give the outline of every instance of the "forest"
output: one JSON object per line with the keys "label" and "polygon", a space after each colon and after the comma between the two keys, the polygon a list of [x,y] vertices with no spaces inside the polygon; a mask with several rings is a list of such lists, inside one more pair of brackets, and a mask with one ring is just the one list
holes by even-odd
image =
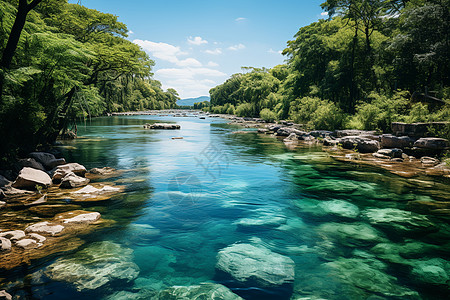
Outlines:
{"label": "forest", "polygon": [[[330,130],[348,128],[389,132],[392,121],[411,122],[450,121],[450,92],[449,81],[450,71],[449,38],[450,0],[413,0],[409,1],[375,0],[329,0],[320,5],[329,17],[301,28],[283,51],[286,63],[269,69],[248,67],[242,68],[243,72],[233,75],[225,82],[210,90],[211,106],[204,108],[200,103],[196,106],[215,113],[236,114],[243,117],[259,117],[267,121],[288,119],[305,125],[309,128]],[[439,135],[450,136],[450,128]]]}
{"label": "forest", "polygon": [[75,119],[102,115],[108,112],[174,108],[179,97],[174,89],[163,90],[159,81],[152,79],[152,67],[154,63],[145,52],[126,38],[128,31],[126,25],[118,21],[118,17],[74,4],[70,4],[65,0],[0,0],[0,131],[1,135],[0,152],[0,164],[53,142],[61,131],[71,126]]}

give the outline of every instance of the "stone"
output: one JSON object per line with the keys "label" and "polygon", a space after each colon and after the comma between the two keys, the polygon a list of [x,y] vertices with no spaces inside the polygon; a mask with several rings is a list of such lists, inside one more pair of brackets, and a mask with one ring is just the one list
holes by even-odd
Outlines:
{"label": "stone", "polygon": [[434,225],[426,216],[415,213],[394,208],[384,208],[382,209],[367,209],[362,212],[362,216],[370,223],[375,226],[382,227],[386,229],[390,229],[400,233],[413,232],[432,232],[438,230]]}
{"label": "stone", "polygon": [[36,240],[32,239],[23,239],[16,242],[15,245],[19,247],[27,250],[29,249],[33,249],[38,247],[42,245],[43,244],[39,244]]}
{"label": "stone", "polygon": [[250,244],[235,244],[219,251],[217,258],[216,268],[228,274],[234,279],[240,283],[244,283],[250,280],[255,282],[262,287],[270,287],[279,286],[285,284],[292,284],[294,279],[294,270],[295,264],[289,257],[278,254],[262,246],[254,246]]}
{"label": "stone", "polygon": [[54,236],[59,234],[60,233],[64,230],[64,226],[55,224],[52,224],[46,221],[42,222],[41,222],[28,226],[25,230],[25,232],[30,233],[28,232],[41,234]]}
{"label": "stone", "polygon": [[94,168],[90,170],[89,169],[89,173],[93,174],[102,175],[109,175],[114,173],[118,171],[117,170],[113,168],[108,167],[104,167],[102,168]]}
{"label": "stone", "polygon": [[161,123],[155,123],[153,124],[145,124],[144,127],[146,129],[157,129],[172,130],[176,130],[181,128],[181,126],[177,124]]}
{"label": "stone", "polygon": [[43,165],[39,162],[32,158],[27,158],[23,159],[18,160],[18,164],[22,167],[20,168],[27,167],[28,167],[43,171],[45,171],[46,170]]}
{"label": "stone", "polygon": [[81,187],[86,185],[89,184],[90,180],[86,178],[78,176],[72,172],[70,172],[63,178],[62,178],[60,186],[62,188],[72,188]]}
{"label": "stone", "polygon": [[44,272],[46,276],[55,281],[60,281],[73,284],[78,291],[82,291],[95,290],[102,287],[112,286],[113,284],[121,282],[130,282],[137,278],[140,272],[139,268],[133,261],[133,250],[121,246],[109,241],[95,243],[68,257],[64,257],[59,259],[48,267]]}
{"label": "stone", "polygon": [[[6,202],[2,201],[0,201],[0,208],[1,208],[5,206],[6,206]],[[4,194],[2,190],[0,190],[0,199],[3,199],[4,198]]]}
{"label": "stone", "polygon": [[259,133],[268,133],[269,131],[269,129],[265,128],[260,128],[256,131]]}
{"label": "stone", "polygon": [[244,299],[235,294],[229,289],[222,285],[214,283],[203,283],[199,285],[187,286],[174,286],[162,291],[160,291],[156,297],[151,299],[159,300],[168,299],[203,299],[226,300],[240,300]]}
{"label": "stone", "polygon": [[52,170],[52,178],[53,182],[58,182],[63,179],[66,175],[70,174],[71,172],[79,176],[84,177],[86,172],[87,172],[86,168],[80,164],[76,163],[70,163],[68,164],[60,165],[56,167],[56,168]]}
{"label": "stone", "polygon": [[350,224],[329,222],[331,223],[325,223],[318,226],[317,229],[320,233],[346,246],[354,247],[355,246],[366,246],[375,244],[384,241],[384,239],[379,231],[378,231],[369,225],[364,223],[352,223]]}
{"label": "stone", "polygon": [[278,124],[273,124],[275,125],[270,125],[268,128],[269,131],[275,132],[279,130],[282,126]]}
{"label": "stone", "polygon": [[51,167],[50,166],[52,161],[56,159],[54,155],[49,153],[43,152],[33,152],[28,155],[29,157],[34,159],[38,162],[42,164],[46,169],[51,169]]}
{"label": "stone", "polygon": [[20,172],[14,183],[13,182],[12,187],[20,189],[35,190],[37,185],[45,188],[49,187],[52,183],[50,176],[46,173],[42,171],[33,168],[25,167]]}
{"label": "stone", "polygon": [[413,146],[419,148],[423,148],[433,150],[446,150],[450,148],[450,145],[448,140],[441,138],[432,137],[428,137],[426,138],[421,138],[416,141]]}
{"label": "stone", "polygon": [[307,136],[310,135],[306,132],[290,127],[281,127],[276,131],[276,135],[279,136],[285,136],[287,137],[293,133],[299,138],[302,139],[303,136]]}
{"label": "stone", "polygon": [[2,237],[0,237],[0,251],[10,251],[11,249],[11,241],[9,239]]}
{"label": "stone", "polygon": [[21,239],[25,237],[25,232],[21,230],[13,230],[15,231],[10,231],[0,232],[0,237],[6,238],[13,241]]}
{"label": "stone", "polygon": [[287,138],[283,139],[284,142],[294,142],[298,141],[298,138],[296,134],[295,133],[291,133]]}
{"label": "stone", "polygon": [[320,130],[315,130],[310,132],[309,131],[309,136],[310,135],[316,138],[320,137],[323,138],[330,137],[333,133],[332,131]]}
{"label": "stone", "polygon": [[93,212],[91,213],[87,213],[78,215],[74,217],[67,219],[63,219],[63,223],[67,224],[68,223],[89,223],[97,221],[101,216],[101,214],[97,212]]}
{"label": "stone", "polygon": [[323,201],[311,199],[302,199],[294,203],[300,209],[302,213],[306,213],[318,217],[325,218],[329,218],[330,216],[355,219],[359,214],[359,209],[357,206],[350,203],[346,201],[340,200]]}
{"label": "stone", "polygon": [[339,140],[330,138],[331,137],[326,137],[325,139],[324,137],[323,144],[325,146],[336,146],[339,142]]}
{"label": "stone", "polygon": [[0,175],[0,188],[2,188],[12,183],[10,182],[12,181],[10,181],[6,178],[4,176]]}
{"label": "stone", "polygon": [[36,240],[40,243],[44,243],[42,242],[46,241],[46,238],[43,236],[36,233],[29,233],[28,236]]}
{"label": "stone", "polygon": [[437,159],[432,157],[424,156],[425,157],[421,157],[420,161],[421,161],[423,167],[434,167],[440,164],[440,161]]}
{"label": "stone", "polygon": [[120,191],[120,188],[110,187],[112,186],[103,186],[102,188],[98,189],[91,185],[89,185],[77,191],[73,192],[75,194],[95,194],[108,193],[113,192]]}
{"label": "stone", "polygon": [[440,258],[433,258],[435,259],[423,260],[421,261],[417,260],[413,262],[413,267],[411,271],[412,279],[417,282],[428,285],[445,285],[450,286],[450,281],[449,283],[450,275],[450,262]]}
{"label": "stone", "polygon": [[347,136],[340,138],[340,140],[339,141],[343,148],[348,149],[355,149],[359,152],[364,153],[371,153],[376,152],[379,150],[380,146],[378,141],[373,140],[366,138],[358,136]]}
{"label": "stone", "polygon": [[381,149],[376,152],[378,154],[384,155],[389,157],[390,158],[402,158],[403,151],[401,149],[395,148],[391,148],[393,149]]}
{"label": "stone", "polygon": [[352,136],[361,136],[363,135],[370,136],[368,135],[372,136],[376,135],[376,131],[368,131],[351,129],[349,130],[337,130],[334,132],[335,136],[339,138],[343,137]]}
{"label": "stone", "polygon": [[413,146],[415,140],[411,138],[408,136],[402,136],[398,137],[391,134],[384,134],[380,136],[380,141],[381,147],[386,148],[398,148],[402,149],[405,148],[409,148]]}
{"label": "stone", "polygon": [[12,296],[4,290],[1,290],[0,293],[0,300],[12,300]]}
{"label": "stone", "polygon": [[384,159],[388,160],[392,158],[391,157],[386,155],[381,154],[377,152],[378,153],[373,153],[373,155],[372,153],[373,157],[380,159]]}
{"label": "stone", "polygon": [[20,196],[29,194],[33,194],[33,192],[31,191],[19,189],[14,188],[10,186],[6,187],[5,186],[2,190],[6,197],[7,196],[12,197],[16,196]]}

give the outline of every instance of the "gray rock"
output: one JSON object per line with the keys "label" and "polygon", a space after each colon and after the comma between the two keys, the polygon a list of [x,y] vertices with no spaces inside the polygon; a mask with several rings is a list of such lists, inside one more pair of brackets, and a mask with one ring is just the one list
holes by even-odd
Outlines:
{"label": "gray rock", "polygon": [[330,136],[334,133],[332,131],[320,130],[317,130],[309,132],[309,136],[310,135],[316,138],[321,137],[321,138],[325,138]]}
{"label": "gray rock", "polygon": [[101,216],[101,214],[97,212],[93,212],[91,213],[87,213],[78,215],[72,218],[62,220],[64,221],[62,222],[66,224],[69,223],[69,224],[76,223],[89,223],[97,221]]}
{"label": "gray rock", "polygon": [[87,172],[86,168],[80,164],[76,163],[70,163],[68,164],[60,165],[55,168],[51,171],[52,173],[52,178],[53,182],[58,182],[62,179],[67,175],[71,173],[75,173],[74,174],[79,176],[84,177],[86,172]]}
{"label": "gray rock", "polygon": [[30,233],[28,232],[41,234],[54,236],[62,232],[65,226],[52,224],[46,221],[42,222],[41,222],[28,226],[25,230],[25,232]]}
{"label": "gray rock", "polygon": [[373,153],[372,155],[376,158],[389,160],[390,158],[391,160],[391,157],[386,155],[381,154],[377,152],[378,153]]}
{"label": "gray rock", "polygon": [[243,283],[249,280],[253,280],[262,287],[271,287],[286,284],[291,284],[294,279],[294,269],[295,265],[291,258],[273,252],[265,247],[259,246],[254,246],[250,244],[235,244],[219,251],[217,258],[216,268],[230,275],[237,281]]}
{"label": "gray rock", "polygon": [[95,243],[69,257],[60,258],[46,269],[45,273],[51,280],[66,282],[75,286],[78,291],[94,290],[103,287],[110,286],[116,282],[129,282],[137,278],[139,274],[139,268],[133,261],[133,250],[129,249],[108,241]]}
{"label": "gray rock", "polygon": [[292,134],[288,134],[290,135],[282,141],[286,142],[294,142],[298,141],[298,138],[296,134],[295,133],[290,133]]}
{"label": "gray rock", "polygon": [[426,149],[435,150],[445,150],[450,148],[450,144],[448,140],[441,138],[431,137],[427,137],[429,138],[421,138],[414,143],[414,147]]}
{"label": "gray rock", "polygon": [[450,281],[449,283],[450,275],[450,262],[440,258],[436,258],[432,259],[419,261],[417,260],[413,262],[413,268],[411,271],[412,279],[417,282],[424,284],[441,285],[446,285],[450,286]]}
{"label": "gray rock", "polygon": [[413,146],[415,140],[407,136],[402,136],[398,137],[391,134],[384,134],[380,136],[380,139],[381,147],[386,148],[399,148],[403,149],[404,148],[408,148]]}
{"label": "gray rock", "polygon": [[304,139],[301,137],[306,136],[310,135],[306,132],[290,127],[281,127],[276,131],[276,135],[279,136],[285,136],[287,137],[293,133],[296,134],[299,139]]}
{"label": "gray rock", "polygon": [[333,139],[329,137],[325,137],[327,138],[324,138],[323,143],[324,146],[336,146],[339,142],[339,140],[337,139]]}
{"label": "gray rock", "polygon": [[23,239],[16,242],[15,245],[21,248],[28,250],[28,249],[32,249],[36,248],[40,246],[42,246],[42,244],[38,243],[36,240],[32,239]]}
{"label": "gray rock", "polygon": [[10,251],[11,249],[11,241],[9,239],[2,237],[0,237],[0,251]]}
{"label": "gray rock", "polygon": [[2,188],[3,193],[4,191],[5,196],[10,196],[10,197],[26,195],[27,194],[33,194],[33,192],[31,191],[19,189],[17,189],[11,186],[7,186],[7,187]]}
{"label": "gray rock", "polygon": [[189,286],[174,286],[162,291],[153,299],[157,300],[170,299],[203,299],[226,300],[241,300],[242,298],[235,294],[229,289],[223,285],[212,283],[203,283],[199,285]]}
{"label": "gray rock", "polygon": [[436,227],[434,225],[426,216],[415,213],[408,211],[401,210],[393,208],[385,208],[381,209],[367,209],[362,212],[362,216],[370,223],[375,226],[377,226],[403,233],[408,232],[432,232],[436,230]]}
{"label": "gray rock", "polygon": [[256,131],[258,131],[258,133],[268,133],[269,131],[269,129],[265,128],[260,128]]}
{"label": "gray rock", "polygon": [[28,167],[43,171],[47,171],[46,170],[43,165],[39,162],[32,158],[27,158],[23,159],[20,159],[18,162],[21,168],[26,167]]}
{"label": "gray rock", "polygon": [[401,149],[395,148],[391,148],[393,149],[381,149],[377,151],[377,154],[379,154],[387,156],[390,158],[402,158],[403,151]]}
{"label": "gray rock", "polygon": [[275,125],[270,125],[268,128],[269,131],[275,132],[279,130],[282,126],[278,124],[273,124]]}
{"label": "gray rock", "polygon": [[440,161],[438,159],[426,156],[422,157],[421,157],[420,161],[424,167],[432,167],[436,166],[440,164]]}
{"label": "gray rock", "polygon": [[45,188],[49,187],[52,183],[50,176],[46,173],[42,171],[33,168],[25,167],[20,172],[14,183],[13,182],[12,187],[22,189],[35,190],[37,185]]}
{"label": "gray rock", "polygon": [[28,234],[28,236],[36,240],[37,241],[39,242],[37,243],[42,243],[46,241],[46,238],[43,236],[36,233],[32,233]]}
{"label": "gray rock", "polygon": [[368,135],[372,136],[376,135],[376,131],[372,131],[356,130],[352,129],[350,130],[337,130],[336,129],[335,134],[338,138],[350,136],[357,136]]}
{"label": "gray rock", "polygon": [[376,152],[379,150],[380,146],[378,141],[373,140],[366,138],[358,136],[347,136],[340,138],[340,144],[341,142],[343,148],[348,149],[355,149],[362,153],[371,153]]}
{"label": "gray rock", "polygon": [[11,181],[10,181],[6,178],[4,176],[0,175],[0,188],[7,186],[7,185],[11,184]]}
{"label": "gray rock", "polygon": [[90,180],[86,178],[78,176],[72,172],[68,173],[61,181],[60,188],[72,188],[81,187],[89,184]]}
{"label": "gray rock", "polygon": [[50,170],[61,164],[65,164],[65,160],[63,158],[59,159],[56,159],[54,155],[49,153],[43,152],[33,152],[28,155],[28,156],[34,159],[38,162],[42,164],[47,170]]}
{"label": "gray rock", "polygon": [[116,169],[108,167],[105,167],[101,168],[94,168],[90,170],[89,169],[89,173],[93,174],[102,175],[109,175],[117,171],[116,170]]}
{"label": "gray rock", "polygon": [[12,230],[14,231],[10,231],[0,232],[0,237],[6,238],[13,241],[21,239],[25,237],[25,232],[21,230]]}
{"label": "gray rock", "polygon": [[177,124],[161,123],[156,123],[154,124],[145,124],[144,127],[146,129],[157,129],[172,130],[176,130],[181,128],[181,126]]}

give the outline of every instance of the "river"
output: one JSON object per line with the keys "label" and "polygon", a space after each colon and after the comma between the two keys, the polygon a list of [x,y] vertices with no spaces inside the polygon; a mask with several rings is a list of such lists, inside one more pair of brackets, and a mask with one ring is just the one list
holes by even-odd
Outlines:
{"label": "river", "polygon": [[[116,221],[113,226],[85,237],[87,243],[75,252],[39,260],[25,270],[17,270],[9,276],[24,283],[17,290],[19,296],[48,299],[147,299],[159,291],[175,286],[191,286],[207,282],[222,284],[245,299],[436,299],[449,295],[449,230],[448,215],[424,213],[415,209],[414,203],[448,200],[449,191],[430,178],[405,179],[378,169],[336,162],[317,146],[288,150],[282,142],[272,137],[254,132],[233,134],[238,128],[218,118],[155,116],[122,116],[98,118],[78,126],[79,139],[65,143],[64,154],[67,161],[82,163],[87,169],[106,166],[127,171],[116,177],[108,180],[126,186],[126,191],[105,202],[83,204],[83,209],[101,212],[103,218]],[[142,128],[146,122],[175,122],[181,126],[180,130],[151,130]],[[59,265],[71,276],[47,275]],[[122,279],[113,281],[104,272],[108,269]],[[96,255],[104,255],[92,266],[90,259]],[[254,275],[239,281],[245,276],[246,271]]]}

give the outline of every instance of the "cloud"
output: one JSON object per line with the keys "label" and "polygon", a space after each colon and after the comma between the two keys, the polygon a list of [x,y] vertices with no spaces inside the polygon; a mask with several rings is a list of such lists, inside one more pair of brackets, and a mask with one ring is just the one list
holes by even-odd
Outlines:
{"label": "cloud", "polygon": [[217,85],[217,82],[209,79],[188,79],[185,78],[181,79],[168,80],[164,85],[163,83],[163,88],[167,89],[169,87],[175,88],[178,91],[182,98],[186,98],[197,97],[201,95],[209,95],[209,90],[213,87]]}
{"label": "cloud", "polygon": [[236,44],[238,45],[234,45],[227,48],[229,50],[235,51],[245,49],[246,47],[245,45],[241,44]]}
{"label": "cloud", "polygon": [[235,19],[236,22],[240,22],[245,20],[247,19],[243,17],[239,17]]}
{"label": "cloud", "polygon": [[187,55],[186,52],[181,51],[180,47],[171,45],[166,43],[160,42],[159,43],[146,40],[141,40],[137,39],[132,41],[133,42],[152,54],[155,57],[173,63],[179,62],[178,56]]}
{"label": "cloud", "polygon": [[130,34],[134,34],[135,33],[131,30],[129,30],[127,34],[132,35]]}
{"label": "cloud", "polygon": [[212,67],[218,67],[219,65],[220,64],[210,61],[209,61],[207,65],[207,66]]}
{"label": "cloud", "polygon": [[322,11],[321,16],[328,16],[328,12],[323,12]]}
{"label": "cloud", "polygon": [[196,76],[214,77],[218,77],[227,76],[227,74],[217,70],[206,68],[192,68],[189,67],[185,68],[170,68],[160,69],[155,72],[155,75],[167,78],[174,79],[192,79]]}
{"label": "cloud", "polygon": [[213,50],[205,50],[204,52],[208,54],[214,55],[218,55],[222,54],[222,50],[221,48],[217,48]]}
{"label": "cloud", "polygon": [[282,54],[282,51],[281,50],[277,51],[276,51],[271,48],[267,51],[270,53],[275,54]]}
{"label": "cloud", "polygon": [[190,37],[189,37],[187,41],[188,41],[189,44],[196,45],[208,44],[208,41],[204,40],[200,37],[198,36],[193,38],[192,36]]}
{"label": "cloud", "polygon": [[202,65],[199,61],[193,58],[186,58],[188,59],[181,60],[177,62],[176,61],[176,65],[184,67],[201,67]]}

